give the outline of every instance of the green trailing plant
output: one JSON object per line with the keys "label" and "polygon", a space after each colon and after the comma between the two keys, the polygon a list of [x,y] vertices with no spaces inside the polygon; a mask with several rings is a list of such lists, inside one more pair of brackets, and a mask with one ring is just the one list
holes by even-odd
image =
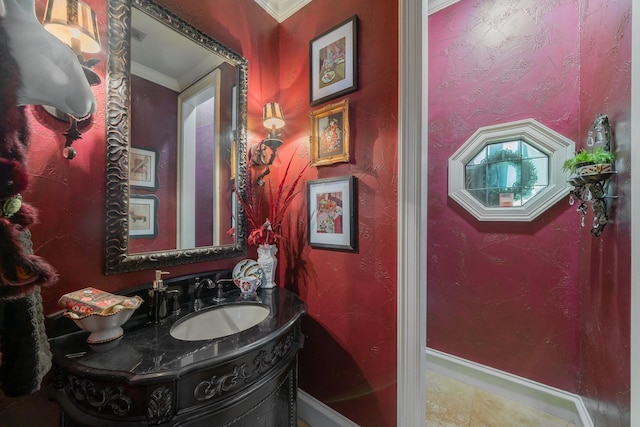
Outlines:
{"label": "green trailing plant", "polygon": [[598,147],[594,152],[588,152],[587,150],[583,149],[573,157],[566,160],[563,165],[563,170],[575,173],[577,168],[578,167],[584,164],[599,164],[614,163],[615,159],[615,155],[611,151],[605,150],[601,147]]}
{"label": "green trailing plant", "polygon": [[614,163],[615,159],[615,154],[610,151],[604,150],[601,146],[594,151],[592,156],[594,164]]}

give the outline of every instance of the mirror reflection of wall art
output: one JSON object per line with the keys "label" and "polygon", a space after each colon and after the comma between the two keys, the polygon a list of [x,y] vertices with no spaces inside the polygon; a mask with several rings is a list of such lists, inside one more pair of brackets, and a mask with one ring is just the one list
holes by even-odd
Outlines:
{"label": "mirror reflection of wall art", "polygon": [[351,92],[358,89],[357,50],[357,16],[355,15],[310,42],[310,80],[311,84],[310,97],[311,105],[314,106],[326,101]]}
{"label": "mirror reflection of wall art", "polygon": [[146,189],[155,190],[158,188],[157,167],[157,151],[150,149],[132,148],[131,146],[129,163],[130,173],[129,177],[131,186]]}
{"label": "mirror reflection of wall art", "polygon": [[334,163],[343,162],[349,162],[349,129],[348,110],[349,104],[347,98],[339,103],[328,105],[318,110],[309,113],[310,119],[310,148],[311,166],[329,165]]}
{"label": "mirror reflection of wall art", "polygon": [[158,233],[157,218],[158,205],[159,201],[156,196],[131,195],[130,199],[129,208],[129,235],[133,238],[143,237],[148,238],[152,238],[156,237]]}
{"label": "mirror reflection of wall art", "polygon": [[355,177],[347,175],[347,177],[329,178],[311,181],[307,182],[308,214],[308,242],[311,247],[354,251],[356,247],[356,220]]}

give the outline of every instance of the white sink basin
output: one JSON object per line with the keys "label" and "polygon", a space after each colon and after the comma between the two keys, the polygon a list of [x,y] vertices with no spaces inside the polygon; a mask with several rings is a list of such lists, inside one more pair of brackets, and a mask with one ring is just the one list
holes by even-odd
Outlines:
{"label": "white sink basin", "polygon": [[214,339],[238,333],[248,329],[262,322],[269,314],[269,309],[263,306],[255,305],[239,304],[241,305],[229,305],[212,308],[192,315],[184,320],[177,323],[170,329],[170,335],[177,339],[187,341],[207,340]]}

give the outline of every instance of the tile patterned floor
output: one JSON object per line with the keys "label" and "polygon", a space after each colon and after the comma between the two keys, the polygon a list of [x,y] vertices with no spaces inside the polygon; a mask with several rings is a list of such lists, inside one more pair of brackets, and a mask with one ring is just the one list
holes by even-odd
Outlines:
{"label": "tile patterned floor", "polygon": [[[467,384],[428,370],[427,377],[426,427],[576,427],[573,423],[503,398]],[[297,427],[313,427],[299,419]]]}
{"label": "tile patterned floor", "polygon": [[441,375],[428,370],[427,377],[427,394],[426,427],[576,427],[573,423],[567,421],[492,394],[475,387]]}

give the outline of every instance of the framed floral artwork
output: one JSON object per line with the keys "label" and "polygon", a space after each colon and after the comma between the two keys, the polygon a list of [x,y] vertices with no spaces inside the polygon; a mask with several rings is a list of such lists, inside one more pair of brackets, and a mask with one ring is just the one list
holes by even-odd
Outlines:
{"label": "framed floral artwork", "polygon": [[317,166],[328,165],[340,162],[349,162],[349,101],[346,99],[338,103],[328,105],[318,110],[309,112],[310,122],[310,166]]}
{"label": "framed floral artwork", "polygon": [[308,181],[307,186],[308,208],[308,242],[311,247],[316,248],[332,249],[352,251],[356,251],[356,238],[357,234],[356,225],[356,206],[355,193],[356,179],[352,176],[330,178]]}
{"label": "framed floral artwork", "polygon": [[158,233],[158,223],[157,216],[159,201],[157,197],[153,195],[131,195],[129,203],[129,235],[133,238],[155,238]]}
{"label": "framed floral artwork", "polygon": [[130,147],[129,172],[129,182],[132,187],[142,188],[149,190],[156,190],[158,187],[157,160],[158,154],[156,150],[152,149],[145,149]]}
{"label": "framed floral artwork", "polygon": [[314,39],[310,43],[310,104],[314,106],[329,100],[354,91],[358,89],[357,27],[358,19],[355,15]]}

